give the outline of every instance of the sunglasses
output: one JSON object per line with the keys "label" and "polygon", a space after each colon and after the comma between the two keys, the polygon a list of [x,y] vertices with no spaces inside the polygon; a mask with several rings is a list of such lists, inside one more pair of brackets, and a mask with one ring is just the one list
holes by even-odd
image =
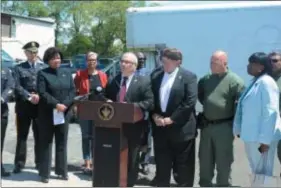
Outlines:
{"label": "sunglasses", "polygon": [[271,59],[272,64],[273,63],[276,63],[281,60],[279,59]]}

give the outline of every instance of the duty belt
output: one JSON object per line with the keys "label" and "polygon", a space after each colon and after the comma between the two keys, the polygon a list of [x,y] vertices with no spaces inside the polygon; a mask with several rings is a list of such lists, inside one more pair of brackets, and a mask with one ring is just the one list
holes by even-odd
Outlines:
{"label": "duty belt", "polygon": [[219,124],[224,122],[231,121],[235,118],[233,117],[229,117],[229,118],[214,120],[209,120],[206,118],[205,118],[208,124]]}

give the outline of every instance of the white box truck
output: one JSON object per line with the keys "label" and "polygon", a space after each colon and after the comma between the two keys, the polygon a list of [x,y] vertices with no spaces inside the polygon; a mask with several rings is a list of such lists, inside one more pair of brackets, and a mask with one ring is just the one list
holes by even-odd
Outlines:
{"label": "white box truck", "polygon": [[[142,48],[155,50],[156,46],[163,44],[169,47],[174,47],[180,49],[183,54],[183,66],[188,69],[196,73],[199,78],[206,74],[209,70],[210,57],[213,52],[219,49],[226,51],[229,56],[229,65],[230,69],[242,77],[247,84],[250,78],[247,74],[246,67],[248,63],[248,58],[253,52],[262,51],[267,53],[273,50],[281,49],[281,2],[275,1],[270,1],[260,2],[255,2],[222,3],[210,4],[205,4],[162,7],[131,8],[127,9],[126,32],[127,48]],[[153,68],[154,53],[150,53],[148,58],[150,62],[149,68]]]}

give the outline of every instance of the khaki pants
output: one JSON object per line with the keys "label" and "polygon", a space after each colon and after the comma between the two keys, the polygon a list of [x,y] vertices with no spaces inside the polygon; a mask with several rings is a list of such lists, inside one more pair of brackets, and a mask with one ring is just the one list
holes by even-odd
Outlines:
{"label": "khaki pants", "polygon": [[226,187],[230,185],[231,166],[233,162],[233,142],[234,138],[232,128],[232,123],[230,120],[229,122],[225,122],[217,124],[210,124],[201,130],[201,133],[199,149],[200,178],[199,185],[202,187],[213,187],[212,181],[214,174],[215,166],[217,170],[216,186],[222,186]]}

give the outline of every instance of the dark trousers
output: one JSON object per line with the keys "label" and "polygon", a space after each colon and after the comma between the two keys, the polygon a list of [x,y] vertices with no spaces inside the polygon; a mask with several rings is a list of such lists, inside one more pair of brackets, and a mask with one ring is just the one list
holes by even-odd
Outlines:
{"label": "dark trousers", "polygon": [[129,139],[128,142],[128,172],[127,187],[132,187],[134,186],[136,182],[138,177],[139,167],[140,158],[139,154],[140,150],[140,143],[138,142],[134,139]]}
{"label": "dark trousers", "polygon": [[60,175],[67,175],[67,144],[68,128],[68,124],[55,125],[55,126],[51,124],[45,124],[40,131],[40,144],[41,148],[40,152],[40,158],[39,175],[42,177],[49,178],[51,169],[52,159],[52,150],[53,136],[55,136],[55,174]]}
{"label": "dark trousers", "polygon": [[171,172],[172,168],[176,169],[177,174],[176,178],[178,186],[183,187],[193,187],[194,180],[195,166],[195,139],[188,140],[188,141],[173,143],[168,138],[161,135],[157,135],[154,139],[155,163],[156,161],[156,182],[157,186],[166,187],[170,187],[170,180]]}
{"label": "dark trousers", "polygon": [[8,117],[6,116],[1,116],[1,169],[3,169],[2,155],[3,151],[4,145],[5,136],[8,123]]}
{"label": "dark trousers", "polygon": [[38,119],[30,116],[26,114],[21,115],[17,114],[17,138],[16,153],[14,162],[18,167],[18,165],[22,168],[24,167],[26,162],[27,146],[27,142],[30,126],[32,122],[32,127],[34,139],[34,144],[35,160],[35,164],[38,165],[39,161],[39,147],[38,128]]}
{"label": "dark trousers", "polygon": [[[178,181],[178,176],[176,163],[173,163],[172,170],[174,179],[177,184],[179,184]],[[156,171],[155,176],[152,181],[156,181],[156,176],[157,172]]]}

